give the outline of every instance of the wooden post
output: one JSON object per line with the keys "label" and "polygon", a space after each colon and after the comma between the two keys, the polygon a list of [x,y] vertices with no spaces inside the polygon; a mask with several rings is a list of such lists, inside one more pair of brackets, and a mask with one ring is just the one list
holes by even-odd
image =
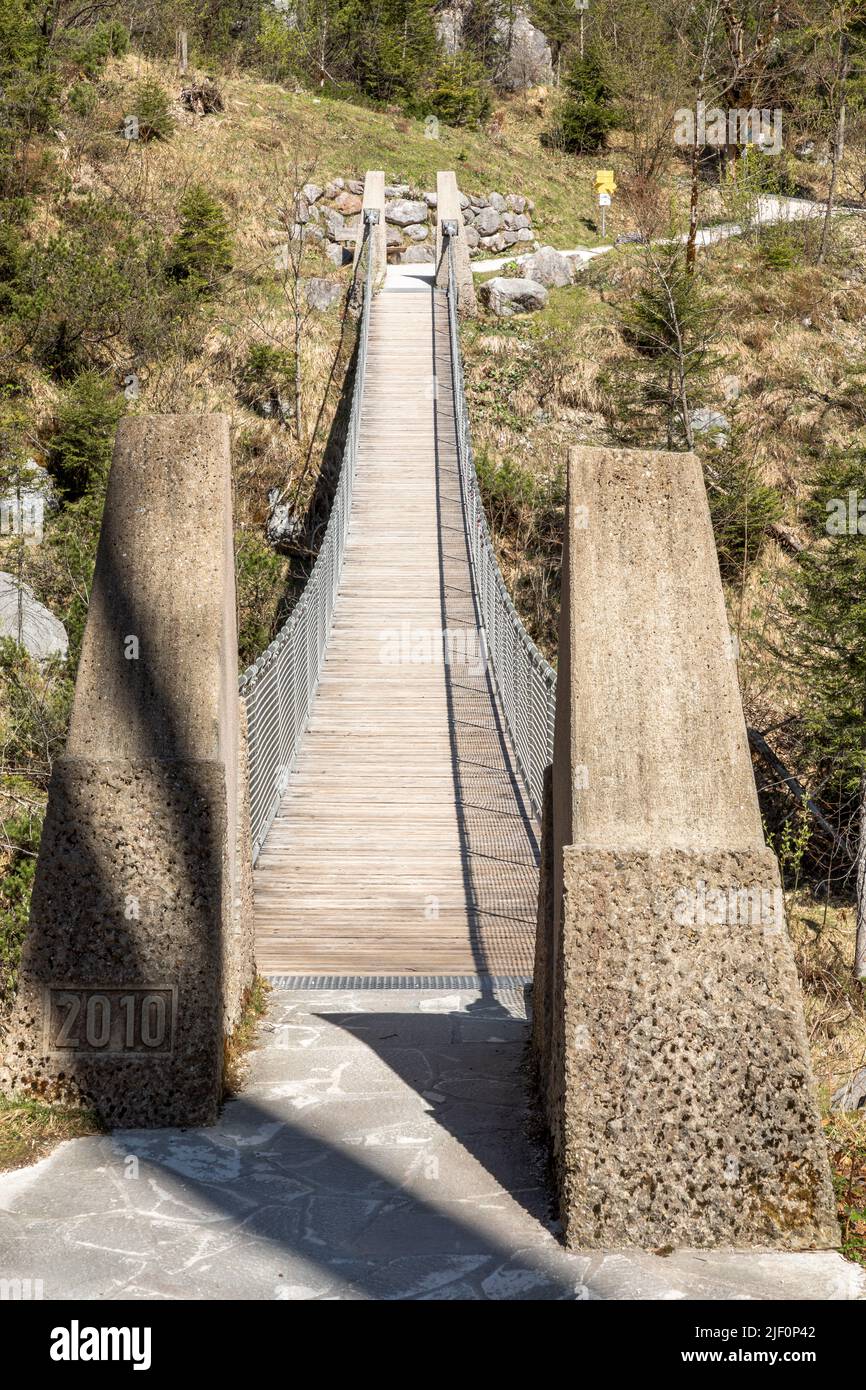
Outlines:
{"label": "wooden post", "polygon": [[178,29],[176,35],[176,54],[180,75],[186,75],[188,66],[188,33],[186,29]]}

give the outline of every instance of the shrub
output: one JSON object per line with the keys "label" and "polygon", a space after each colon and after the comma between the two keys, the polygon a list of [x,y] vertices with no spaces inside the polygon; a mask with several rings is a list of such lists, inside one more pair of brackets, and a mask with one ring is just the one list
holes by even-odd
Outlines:
{"label": "shrub", "polygon": [[239,397],[248,407],[267,417],[284,418],[293,413],[295,382],[295,355],[291,350],[273,346],[266,343],[258,342],[251,345],[238,375]]}
{"label": "shrub", "polygon": [[49,466],[66,494],[72,497],[80,496],[105,480],[110,463],[116,426],[125,409],[125,399],[112,384],[96,372],[89,371],[76,378],[63,394],[57,416],[56,426],[49,448]]}
{"label": "shrub", "polygon": [[169,96],[159,82],[153,79],[148,79],[137,85],[130,114],[136,117],[138,124],[138,138],[142,141],[168,139],[172,133],[174,125]]}
{"label": "shrub", "polygon": [[0,887],[0,1010],[11,1001],[16,989],[21,952],[28,924],[30,905],[41,827],[41,813],[31,814],[23,813],[5,820],[0,828],[5,845],[4,856],[5,862]]}
{"label": "shrub", "polygon": [[277,630],[285,591],[286,562],[260,536],[241,529],[235,536],[235,561],[238,604],[238,633],[239,659],[242,668],[257,658],[273,639]]}
{"label": "shrub", "polygon": [[714,459],[708,489],[708,497],[720,567],[724,579],[732,581],[741,579],[744,568],[755,561],[770,526],[780,518],[783,508],[778,492],[762,482],[753,463],[740,457],[733,439],[731,446]]}
{"label": "shrub", "polygon": [[117,344],[125,341],[137,357],[156,350],[164,336],[166,316],[174,313],[163,275],[164,252],[158,236],[147,229],[140,231],[133,214],[107,201],[92,198],[75,205],[62,232],[46,240],[29,255],[17,311],[30,341],[35,360],[65,381],[90,368],[107,367],[117,360]]}
{"label": "shrub", "polygon": [[[476,60],[465,54],[439,63],[430,91],[423,102],[424,114],[431,112],[447,124],[453,126],[476,125],[486,120],[490,113],[492,101],[484,69]],[[416,103],[414,109],[421,110]]]}
{"label": "shrub", "polygon": [[545,145],[562,149],[570,153],[583,154],[594,153],[603,148],[607,133],[621,123],[621,117],[614,104],[612,90],[606,78],[604,67],[598,56],[591,52],[573,63],[563,83],[564,94],[553,126],[541,136]]}
{"label": "shrub", "polygon": [[91,116],[95,111],[98,105],[99,99],[96,87],[89,81],[85,80],[77,83],[71,88],[68,99],[70,109],[77,115],[85,118]]}
{"label": "shrub", "polygon": [[788,270],[802,263],[804,256],[804,249],[802,228],[793,228],[785,222],[762,228],[759,239],[758,250],[761,261],[768,269],[779,270]]}
{"label": "shrub", "polygon": [[7,222],[0,221],[0,314],[11,317],[16,313],[22,289],[22,277],[25,265],[25,254],[20,237],[16,229]]}
{"label": "shrub", "polygon": [[169,252],[166,269],[169,276],[176,281],[185,281],[194,292],[204,294],[211,293],[232,266],[232,241],[225,215],[220,205],[202,185],[194,185],[188,190],[180,204],[181,226]]}
{"label": "shrub", "polygon": [[87,78],[98,77],[110,56],[123,56],[129,49],[129,32],[120,21],[102,21],[89,29],[71,28],[63,33],[60,45],[61,55],[80,69]]}

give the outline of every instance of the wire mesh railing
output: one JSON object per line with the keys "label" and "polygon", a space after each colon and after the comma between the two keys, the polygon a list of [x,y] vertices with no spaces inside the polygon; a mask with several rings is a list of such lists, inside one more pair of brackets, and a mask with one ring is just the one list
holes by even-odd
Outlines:
{"label": "wire mesh railing", "polygon": [[455,263],[454,238],[458,233],[457,222],[443,221],[443,236],[448,262],[447,295],[453,394],[464,517],[478,610],[487,649],[487,657],[506,723],[515,759],[535,815],[541,818],[544,771],[553,759],[556,673],[529,637],[511,600],[497,562],[488,528],[473,457],[458,327],[459,294]]}
{"label": "wire mesh railing", "polygon": [[287,787],[312,710],[331,627],[332,616],[339,584],[349,523],[363,399],[372,294],[373,261],[371,229],[378,219],[376,211],[365,210],[362,257],[358,266],[359,276],[363,270],[363,294],[352,400],[339,478],[323,542],[301,597],[273,642],[240,677],[240,694],[245,703],[248,729],[250,819],[255,861]]}

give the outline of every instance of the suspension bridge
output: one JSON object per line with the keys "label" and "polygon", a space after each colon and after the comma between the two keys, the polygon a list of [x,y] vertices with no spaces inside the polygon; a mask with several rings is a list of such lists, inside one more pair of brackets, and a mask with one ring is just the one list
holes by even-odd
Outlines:
{"label": "suspension bridge", "polygon": [[[326,531],[304,592],[273,644],[238,677],[228,420],[215,416],[130,417],[118,431],[65,757],[55,762],[16,1006],[5,1036],[1,1081],[11,1093],[89,1105],[111,1127],[212,1126],[221,1110],[224,1044],[240,1022],[257,969],[272,979],[290,1019],[294,992],[310,1011],[287,1029],[278,1087],[269,1085],[276,1054],[262,1062],[265,1102],[303,1108],[334,1097],[329,1145],[340,1156],[351,1144],[340,1079],[367,1045],[319,1044],[328,999],[352,1000],[361,1034],[426,1098],[444,1103],[453,1078],[430,1090],[430,1075],[474,1042],[472,1010],[488,1049],[458,1081],[464,1093],[515,1094],[520,1064],[502,1053],[532,980],[532,1052],[567,1244],[582,1250],[666,1245],[808,1250],[832,1247],[838,1236],[792,950],[783,921],[762,911],[780,898],[778,867],[764,840],[701,465],[693,455],[583,448],[569,451],[558,678],[525,632],[497,565],[474,472],[458,322],[475,304],[455,174],[438,175],[436,253],[431,272],[386,266],[384,174],[367,175],[353,268],[358,330],[345,448]],[[500,1173],[506,1148],[477,1140],[480,1100],[464,1114],[459,1102],[446,1205],[460,1202],[467,1180],[485,1204],[486,1171],[462,1166],[468,1144]],[[416,1064],[417,1010],[452,1013]],[[306,1144],[278,1120],[292,1164],[307,1183]],[[362,998],[375,1001],[388,1028],[367,1033]],[[355,1164],[362,1210],[380,1188]],[[401,1143],[394,1139],[394,1191],[402,1191]],[[505,1240],[525,1240],[520,1220]]]}
{"label": "suspension bridge", "polygon": [[257,961],[269,974],[485,975],[531,978],[534,949],[541,779],[552,750],[554,675],[523,629],[501,579],[485,523],[471,455],[457,327],[456,250],[446,230],[443,254],[448,280],[390,270],[379,293],[365,292],[348,448],[332,522],[308,594],[276,643],[240,681],[249,719]]}

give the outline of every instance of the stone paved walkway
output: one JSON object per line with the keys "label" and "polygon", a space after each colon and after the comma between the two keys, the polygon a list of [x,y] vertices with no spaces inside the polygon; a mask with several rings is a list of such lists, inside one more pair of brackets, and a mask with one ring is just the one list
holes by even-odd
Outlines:
{"label": "stone paved walkway", "polygon": [[768,1255],[679,1252],[666,1258],[631,1252],[582,1256],[566,1254],[550,1221],[541,1154],[528,1137],[522,999],[514,989],[491,994],[410,989],[378,992],[274,991],[247,1088],[211,1130],[129,1132],[70,1141],[34,1167],[0,1176],[0,1276],[43,1279],[45,1299],[389,1299],[428,1300],[866,1298],[866,1276],[836,1254]]}

